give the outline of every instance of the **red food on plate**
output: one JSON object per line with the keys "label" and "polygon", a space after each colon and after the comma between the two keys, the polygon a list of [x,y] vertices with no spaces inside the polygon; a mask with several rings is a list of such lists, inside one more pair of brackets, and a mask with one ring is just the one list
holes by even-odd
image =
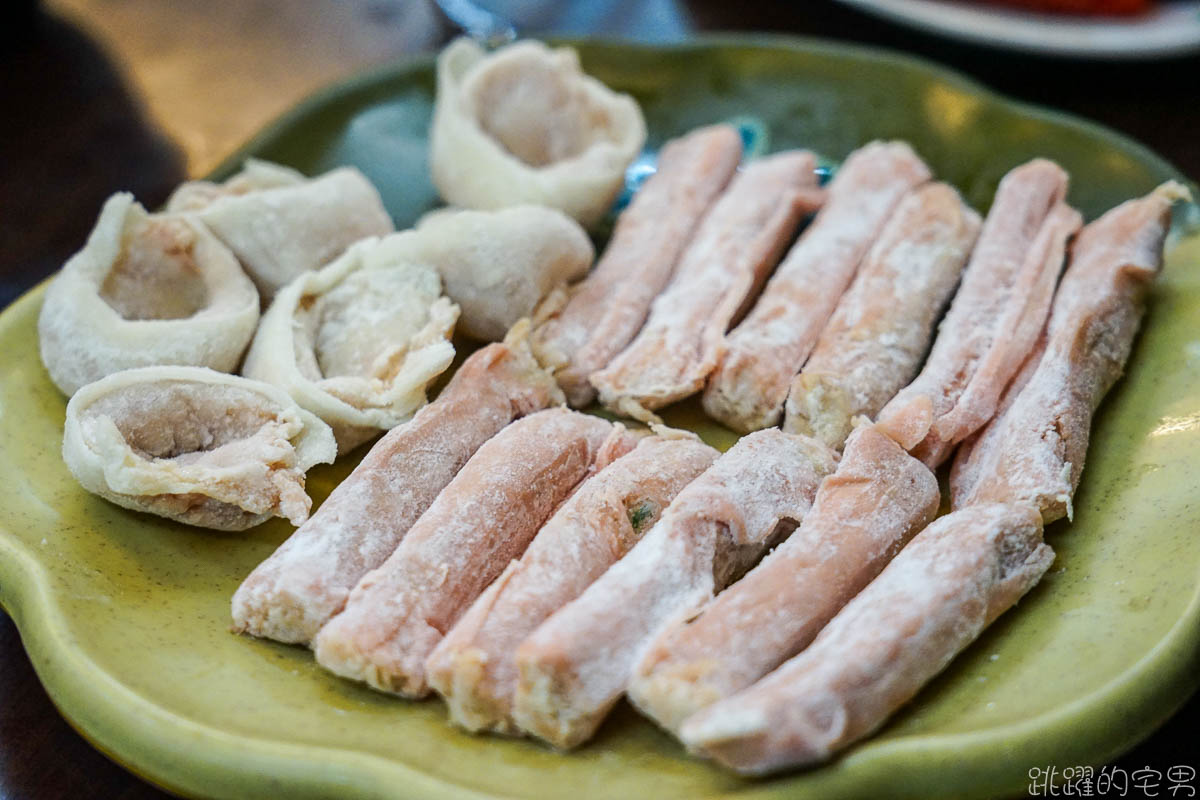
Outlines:
{"label": "red food on plate", "polygon": [[990,0],[991,3],[1027,8],[1032,10],[1059,13],[1106,15],[1125,15],[1142,13],[1153,5],[1153,0]]}

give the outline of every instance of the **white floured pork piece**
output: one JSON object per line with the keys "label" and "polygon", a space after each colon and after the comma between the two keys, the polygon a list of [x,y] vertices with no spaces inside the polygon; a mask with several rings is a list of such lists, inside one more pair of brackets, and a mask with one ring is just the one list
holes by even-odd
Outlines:
{"label": "white floured pork piece", "polygon": [[956,444],[983,426],[995,413],[1001,394],[1037,341],[1046,319],[1069,240],[1081,226],[1081,215],[1063,201],[1069,177],[1060,167],[1043,159],[1036,159],[1012,170],[1002,179],[963,278],[920,375],[887,404],[878,416],[881,427],[932,469],[943,462]]}
{"label": "white floured pork piece", "polygon": [[746,432],[779,424],[792,378],[800,371],[833,311],[894,208],[908,191],[930,179],[930,170],[906,143],[874,142],[850,154],[828,188],[825,205],[779,266],[745,319],[727,335],[723,355],[705,390],[704,407],[711,416],[737,431]]}
{"label": "white floured pork piece", "polygon": [[299,186],[307,180],[304,174],[295,169],[260,159],[249,158],[244,162],[242,170],[221,183],[204,180],[194,180],[183,183],[172,193],[167,203],[167,209],[174,213],[196,212],[205,209],[216,200],[224,197],[239,196],[268,189]]}
{"label": "white floured pork piece", "polygon": [[407,420],[426,403],[426,387],[451,364],[455,350],[450,341],[459,308],[441,294],[441,281],[435,268],[406,258],[400,234],[380,238],[369,238],[353,244],[344,254],[318,271],[306,272],[281,289],[263,316],[241,372],[247,377],[277,385],[289,393],[298,404],[320,417],[333,428],[341,454]]}
{"label": "white floured pork piece", "polygon": [[70,259],[48,287],[38,321],[40,355],[54,383],[69,396],[82,386],[120,370],[153,365],[202,366],[221,371],[235,371],[259,321],[259,296],[232,253],[202,225],[185,215],[149,214],[126,192],[109,197],[84,248]]}
{"label": "white floured pork piece", "polygon": [[375,688],[417,698],[429,693],[424,663],[433,650],[475,600],[525,548],[552,513],[587,476],[634,447],[637,438],[623,428],[599,418],[559,408],[538,412],[514,422],[480,448],[402,539],[394,553],[377,568],[367,573],[352,590],[344,609],[321,629],[313,644],[318,663],[343,677],[364,681]]}
{"label": "white floured pork piece", "polygon": [[515,419],[564,401],[552,377],[537,365],[524,338],[528,325],[517,327],[506,342],[486,346],[466,359],[440,394],[411,420],[395,428],[375,444],[351,474],[335,488],[316,513],[248,577],[234,595],[232,606],[234,630],[291,643],[309,643],[323,625],[342,608],[352,588],[367,572],[383,563],[438,495],[482,445]]}
{"label": "white floured pork piece", "polygon": [[430,683],[447,701],[453,722],[472,730],[515,731],[510,715],[517,678],[514,656],[517,646],[551,614],[575,598],[634,545],[653,526],[679,491],[713,463],[719,453],[689,434],[669,437],[652,436],[590,478],[544,525],[519,561],[512,562],[449,632],[429,658],[426,667]]}
{"label": "white floured pork piece", "polygon": [[331,429],[274,386],[202,368],[161,366],[140,368],[114,373],[77,391],[67,406],[62,457],[82,487],[126,508],[148,512],[196,526],[227,530],[242,530],[279,515],[298,525],[307,518],[312,502],[305,492],[305,472],[316,463],[332,463],[336,449]]}
{"label": "white floured pork piece", "polygon": [[835,468],[836,454],[817,441],[769,429],[743,438],[676,496],[654,527],[580,596],[549,617],[516,650],[518,681],[512,716],[520,728],[561,748],[574,747],[589,738],[622,694],[642,651],[662,628],[686,619],[758,560],[762,553],[792,531],[806,516],[821,479]]}
{"label": "white floured pork piece", "polygon": [[274,297],[275,292],[305,271],[318,269],[343,253],[350,244],[369,236],[383,236],[395,229],[376,189],[358,169],[343,166],[310,180],[288,168],[250,160],[242,172],[220,185],[204,182],[183,184],[168,202],[167,210],[193,213],[232,250],[255,283],[265,304]]}
{"label": "white floured pork piece", "polygon": [[1036,584],[1055,559],[1052,550],[1042,542],[1042,524],[1036,511],[1026,506],[979,505],[941,517],[914,538],[872,583],[851,600],[807,649],[753,686],[690,717],[682,724],[681,738],[690,749],[743,773],[761,774],[823,762],[840,750],[876,730],[985,629]]}
{"label": "white floured pork piece", "polygon": [[586,407],[596,396],[588,376],[605,366],[628,345],[643,326],[654,298],[667,286],[679,258],[699,222],[736,171],[742,152],[742,140],[736,129],[726,124],[701,128],[667,143],[660,153],[657,170],[635,194],[629,206],[620,215],[609,243],[593,270],[583,281],[546,299],[536,316],[532,346],[540,362],[555,371],[555,376],[573,407]]}
{"label": "white floured pork piece", "polygon": [[792,239],[801,218],[819,208],[823,195],[818,185],[815,156],[806,151],[789,151],[754,161],[741,170],[702,221],[676,267],[671,283],[654,301],[644,327],[628,347],[605,368],[589,376],[603,404],[617,412],[645,421],[658,421],[651,411],[700,391],[720,356],[726,331],[750,303]]}
{"label": "white floured pork piece", "polygon": [[1072,514],[1072,498],[1081,476],[1089,440],[1092,417],[1107,391],[1120,377],[1142,317],[1147,290],[1162,266],[1164,241],[1169,227],[1172,202],[1188,197],[1184,187],[1170,181],[1143,198],[1123,203],[1084,228],[1073,245],[1069,264],[1057,292],[1045,335],[1005,394],[999,413],[978,435],[964,443],[955,459],[950,482],[953,508],[981,502],[1007,502],[1033,505],[1041,511],[1045,524]]}
{"label": "white floured pork piece", "polygon": [[915,376],[932,340],[935,325],[957,285],[980,227],[980,217],[945,183],[930,183],[908,194],[896,209],[834,312],[800,374],[793,381],[785,409],[784,431],[814,436],[840,451],[856,417],[874,418],[886,403]]}
{"label": "white floured pork piece", "polygon": [[522,204],[535,204],[559,209],[590,228],[607,212],[623,184],[626,169],[641,150],[647,131],[638,105],[630,96],[616,93],[582,71],[576,51],[567,47],[552,49],[537,41],[518,41],[489,54],[471,40],[462,37],[449,44],[438,57],[436,101],[430,139],[430,164],[434,185],[450,205],[478,209],[493,209]]}
{"label": "white floured pork piece", "polygon": [[665,728],[676,731],[685,717],[746,687],[803,649],[838,610],[871,580],[908,541],[934,518],[940,499],[936,477],[889,438],[868,425],[853,432],[837,470],[822,482],[812,507],[797,531],[743,578],[689,618],[661,632],[636,668],[628,692],[635,705]]}
{"label": "white floured pork piece", "polygon": [[423,217],[415,230],[401,234],[410,258],[435,267],[442,278],[445,293],[461,307],[458,332],[478,341],[499,341],[519,319],[531,316],[540,301],[554,290],[583,277],[591,266],[595,250],[586,232],[572,218],[552,208],[524,205],[492,211],[438,210]]}

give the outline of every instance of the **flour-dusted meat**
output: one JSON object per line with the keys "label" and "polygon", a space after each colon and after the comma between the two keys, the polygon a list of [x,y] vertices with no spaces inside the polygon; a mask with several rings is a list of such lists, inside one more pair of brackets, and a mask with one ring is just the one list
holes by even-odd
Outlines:
{"label": "flour-dusted meat", "polygon": [[1041,522],[1036,510],[1026,506],[982,505],[970,507],[940,518],[914,538],[875,580],[845,606],[807,649],[753,686],[690,717],[682,725],[681,738],[689,748],[740,772],[759,774],[818,763],[877,729],[991,623],[1035,585],[1054,560],[1053,551],[1043,543]]}
{"label": "flour-dusted meat", "polygon": [[424,665],[430,653],[481,593],[527,545],[548,518],[590,472],[633,447],[636,438],[622,428],[599,418],[559,408],[538,412],[511,424],[482,446],[414,524],[388,559],[363,577],[349,595],[344,609],[321,629],[313,643],[319,664],[342,676],[366,682],[375,688],[417,698],[429,692]]}
{"label": "flour-dusted meat", "polygon": [[835,468],[836,455],[817,441],[769,429],[743,438],[677,496],[655,526],[621,559],[573,601],[552,615],[517,648],[516,659],[519,674],[513,717],[521,729],[564,749],[587,740],[623,693],[635,662],[659,629],[694,612],[804,518],[821,479]]}
{"label": "flour-dusted meat", "polygon": [[909,193],[901,202],[868,255],[849,290],[843,296],[800,374],[793,381],[785,409],[784,431],[814,436],[840,451],[857,416],[875,417],[885,404],[916,375],[933,337],[935,325],[958,282],[980,227],[980,217],[964,203],[954,189],[943,183],[930,183]]}
{"label": "flour-dusted meat", "polygon": [[590,376],[603,404],[622,414],[654,422],[653,410],[700,391],[720,356],[727,329],[749,304],[791,240],[802,216],[819,208],[822,195],[817,184],[815,156],[805,151],[789,151],[755,161],[742,169],[702,221],[677,266],[670,284],[653,302],[647,322],[632,343],[606,367]]}
{"label": "flour-dusted meat", "polygon": [[1172,202],[1187,196],[1181,185],[1166,183],[1147,196],[1124,203],[1085,227],[1077,238],[1042,340],[1006,393],[998,416],[974,438],[965,442],[954,462],[950,483],[953,508],[980,502],[1022,502],[1040,508],[1046,524],[1072,513],[1071,500],[1080,479],[1088,445],[1092,417],[1105,394],[1120,376],[1141,320],[1147,289],[1161,267]]}
{"label": "flour-dusted meat", "polygon": [[954,445],[983,426],[995,412],[1001,393],[1035,343],[1047,316],[1068,241],[1081,225],[1080,215],[1063,201],[1069,177],[1060,167],[1043,159],[1036,159],[1010,171],[1001,182],[957,292],[920,375],[887,404],[878,416],[881,427],[930,467],[935,467],[947,458]]}
{"label": "flour-dusted meat", "polygon": [[512,731],[511,711],[517,676],[514,657],[517,646],[551,614],[577,597],[611,565],[625,555],[656,522],[677,493],[713,463],[719,453],[692,436],[654,437],[642,440],[637,447],[587,480],[541,529],[519,561],[512,562],[496,581],[480,596],[431,655],[426,666],[430,684],[446,699],[453,721],[471,730]]}
{"label": "flour-dusted meat", "polygon": [[666,286],[696,226],[734,174],[743,152],[740,134],[727,124],[700,128],[666,144],[660,155],[656,173],[638,190],[629,206],[620,215],[610,242],[591,273],[583,281],[545,301],[535,320],[537,327],[532,339],[534,351],[541,362],[553,370],[572,407],[586,407],[596,396],[588,377],[625,348],[643,326],[653,300]]}
{"label": "flour-dusted meat", "polygon": [[691,714],[752,684],[805,647],[831,617],[881,570],[901,547],[934,518],[940,498],[936,479],[928,469],[882,433],[867,425],[852,434],[836,471],[822,481],[811,509],[795,532],[743,578],[689,618],[669,627],[654,641],[635,670],[628,692],[635,706],[672,731]]}
{"label": "flour-dusted meat", "polygon": [[727,335],[723,355],[704,393],[704,407],[711,416],[737,431],[746,432],[778,424],[792,379],[800,371],[837,303],[852,280],[859,265],[903,194],[932,177],[928,168],[907,144],[874,142],[850,154],[829,186],[824,206],[781,263],[746,318]]}
{"label": "flour-dusted meat", "polygon": [[304,525],[250,574],[232,598],[234,630],[286,642],[308,643],[331,617],[341,610],[349,593],[362,576],[388,558],[411,527],[480,447],[514,419],[562,402],[562,396],[550,375],[537,365],[523,337],[529,327],[521,326],[503,343],[491,344],[468,357],[436,399],[409,421],[386,434]]}

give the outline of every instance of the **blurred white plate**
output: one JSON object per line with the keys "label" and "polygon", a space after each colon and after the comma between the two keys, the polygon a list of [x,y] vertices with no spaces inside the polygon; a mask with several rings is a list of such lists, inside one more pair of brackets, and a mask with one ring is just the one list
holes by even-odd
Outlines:
{"label": "blurred white plate", "polygon": [[1163,57],[1200,52],[1200,2],[1160,2],[1147,13],[1132,17],[1096,17],[1039,13],[999,7],[980,2],[948,2],[944,0],[839,0],[861,10],[930,32],[968,41],[1051,55],[1081,56],[1114,59]]}

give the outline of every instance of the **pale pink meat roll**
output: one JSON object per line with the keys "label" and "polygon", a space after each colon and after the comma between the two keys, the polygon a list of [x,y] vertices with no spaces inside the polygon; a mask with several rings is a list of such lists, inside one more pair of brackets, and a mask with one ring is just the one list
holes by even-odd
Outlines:
{"label": "pale pink meat roll", "polygon": [[932,177],[928,168],[906,143],[877,141],[850,154],[828,187],[825,205],[786,256],[743,321],[725,337],[723,353],[702,398],[707,413],[731,428],[744,432],[778,425],[792,379],[800,370],[859,265],[903,195]]}
{"label": "pale pink meat roll", "polygon": [[418,698],[428,693],[424,664],[428,656],[467,608],[513,559],[519,557],[542,524],[590,471],[634,447],[634,436],[600,418],[553,408],[517,420],[483,445],[443,490],[383,564],[365,575],[353,589],[343,610],[323,627],[313,642],[318,663],[341,676],[363,681],[375,688]]}
{"label": "pale pink meat roll", "polygon": [[537,313],[533,347],[540,362],[553,370],[572,407],[585,407],[596,397],[587,376],[602,368],[634,338],[646,320],[652,301],[665,287],[696,226],[734,174],[742,154],[742,140],[735,128],[725,124],[700,128],[666,144],[660,154],[656,173],[636,192],[629,206],[620,215],[610,242],[591,273],[578,284],[545,300]]}
{"label": "pale pink meat roll", "polygon": [[915,537],[873,582],[847,604],[804,652],[749,688],[688,718],[682,726],[682,739],[688,747],[742,773],[760,774],[819,763],[877,729],[998,617],[1038,582],[1054,560],[1053,551],[1043,543],[1041,521],[1036,511],[1026,506],[982,505],[960,510],[939,519]]}
{"label": "pale pink meat roll", "polygon": [[663,630],[648,648],[634,672],[627,692],[633,704],[665,728],[674,731],[691,714],[748,686],[803,649],[844,604],[872,580],[904,544],[934,518],[941,500],[934,474],[885,435],[866,425],[853,432],[836,472],[822,481],[812,508],[797,531],[738,582],[707,604],[698,614]]}
{"label": "pale pink meat roll", "polygon": [[679,491],[713,463],[719,453],[695,438],[650,438],[591,478],[545,523],[519,561],[513,562],[477,600],[432,653],[426,665],[429,684],[447,700],[452,721],[470,730],[515,731],[510,715],[517,678],[514,656],[517,646],[550,615],[575,598],[635,544],[653,526]]}
{"label": "pale pink meat roll", "polygon": [[880,426],[931,468],[943,462],[956,444],[983,426],[994,415],[1002,392],[1036,342],[1047,316],[1069,239],[1082,223],[1079,213],[1063,202],[1069,177],[1060,167],[1043,159],[1036,159],[1012,170],[1002,179],[963,278],[921,373],[883,408],[879,416]]}
{"label": "pale pink meat roll", "polygon": [[875,417],[886,403],[916,375],[932,340],[936,322],[953,293],[979,231],[980,219],[951,186],[933,182],[908,193],[893,213],[824,330],[801,373],[793,380],[785,409],[784,431],[815,436],[830,446],[840,450],[857,416]]}
{"label": "pale pink meat roll", "polygon": [[1081,475],[1088,446],[1092,416],[1108,390],[1120,377],[1143,314],[1146,291],[1162,266],[1164,241],[1169,228],[1171,203],[1187,196],[1186,190],[1171,181],[1142,198],[1118,206],[1084,228],[1073,245],[1070,262],[1056,295],[1046,333],[1005,395],[999,414],[975,437],[964,443],[955,459],[950,482],[953,508],[984,502],[1018,502],[1039,507],[1046,524],[1073,513],[1071,501]]}
{"label": "pale pink meat roll", "polygon": [[837,455],[817,441],[769,429],[743,438],[677,496],[654,527],[638,543],[577,598],[548,618],[516,650],[518,681],[512,715],[519,728],[563,749],[575,746],[589,738],[624,691],[634,663],[659,629],[694,612],[805,518],[820,480],[834,469]]}
{"label": "pale pink meat roll", "polygon": [[591,375],[590,381],[599,392],[601,402],[618,413],[646,421],[658,421],[651,411],[700,391],[719,358],[727,329],[751,301],[793,237],[802,217],[818,208],[823,195],[818,186],[815,156],[805,151],[789,151],[755,161],[744,167],[705,217],[680,260],[668,288],[653,301],[647,321],[635,339],[607,367]]}
{"label": "pale pink meat roll", "polygon": [[362,576],[388,558],[411,527],[481,445],[516,418],[564,402],[552,377],[537,365],[524,338],[528,325],[515,327],[507,340],[481,349],[467,358],[435,400],[417,413],[413,419],[387,433],[325,501],[317,512],[246,578],[232,599],[234,630],[291,643],[308,643],[324,623],[342,608],[350,591]]}

